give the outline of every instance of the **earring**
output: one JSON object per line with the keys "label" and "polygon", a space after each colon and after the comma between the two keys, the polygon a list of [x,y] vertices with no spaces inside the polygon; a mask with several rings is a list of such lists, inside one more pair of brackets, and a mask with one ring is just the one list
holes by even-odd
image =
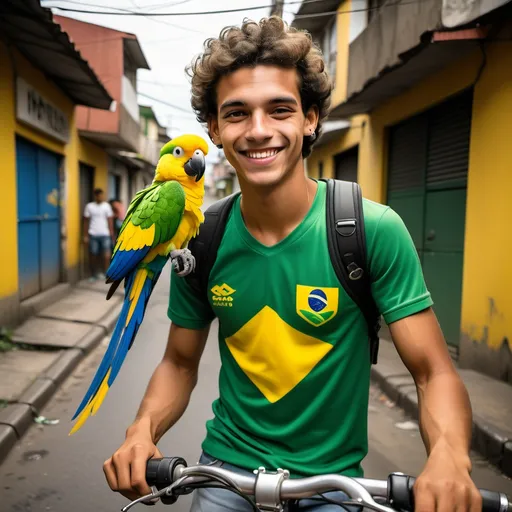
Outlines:
{"label": "earring", "polygon": [[316,134],[315,132],[311,130],[312,133],[311,134],[309,137],[311,142],[313,142],[316,138]]}

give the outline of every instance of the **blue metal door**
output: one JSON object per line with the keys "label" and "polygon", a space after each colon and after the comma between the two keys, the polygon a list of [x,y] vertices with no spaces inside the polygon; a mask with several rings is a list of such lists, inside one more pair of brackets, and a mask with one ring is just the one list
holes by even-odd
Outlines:
{"label": "blue metal door", "polygon": [[36,145],[18,137],[16,141],[18,218],[18,261],[20,298],[25,299],[56,284],[59,280],[60,264],[60,233],[59,178],[60,156],[45,150]]}

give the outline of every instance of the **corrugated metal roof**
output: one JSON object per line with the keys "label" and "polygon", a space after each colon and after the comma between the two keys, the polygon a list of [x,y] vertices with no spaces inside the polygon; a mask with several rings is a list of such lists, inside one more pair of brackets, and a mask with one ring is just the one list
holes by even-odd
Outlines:
{"label": "corrugated metal roof", "polygon": [[87,62],[76,49],[66,33],[62,31],[58,24],[54,23],[51,11],[42,7],[38,0],[1,0],[0,5],[0,31],[4,37],[18,49],[35,67],[39,69],[51,80],[76,104],[102,109],[109,109],[113,100]]}

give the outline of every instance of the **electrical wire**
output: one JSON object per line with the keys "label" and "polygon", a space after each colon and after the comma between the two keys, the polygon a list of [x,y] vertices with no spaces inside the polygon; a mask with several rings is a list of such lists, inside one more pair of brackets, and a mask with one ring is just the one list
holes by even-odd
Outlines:
{"label": "electrical wire", "polygon": [[[192,16],[218,14],[224,14],[272,8],[274,5],[259,5],[257,6],[243,7],[231,9],[227,9],[208,11],[182,12],[162,13],[152,13],[137,11],[115,13],[103,11],[94,11],[82,10],[70,8],[53,6],[52,8],[55,8],[72,12],[76,12],[90,14],[125,15],[148,16]],[[285,4],[286,5],[315,3],[323,0],[293,0]],[[54,0],[58,1],[76,3],[71,0]],[[96,7],[102,7],[104,6],[96,5]],[[125,9],[116,8],[125,11],[127,10]]]}
{"label": "electrical wire", "polygon": [[[71,12],[87,14],[130,16],[141,16],[145,17],[166,16],[194,16],[207,15],[224,14],[265,9],[272,8],[274,5],[261,5],[242,8],[218,10],[212,11],[183,12],[161,13],[152,13],[135,11],[125,12],[115,12],[99,11],[76,9],[57,6],[47,6],[50,8]],[[358,9],[354,9],[342,11],[328,11],[316,13],[299,15],[291,11],[285,10],[286,13],[295,15],[295,19],[302,19],[329,16],[338,15],[361,12],[367,12],[393,6],[402,5],[406,5],[422,3],[425,0],[410,0],[412,1],[396,2],[373,7]],[[304,2],[296,1],[289,2],[284,5],[289,5],[308,2],[308,0],[304,0]],[[309,0],[310,3],[322,0]],[[70,0],[53,0],[56,1],[72,1]]]}
{"label": "electrical wire", "polygon": [[[354,13],[361,12],[369,12],[375,10],[379,10],[386,7],[390,7],[400,5],[420,4],[426,0],[411,0],[409,1],[399,1],[391,3],[386,3],[382,5],[378,6],[358,9],[354,9],[343,11],[328,11],[317,13],[299,15],[295,15],[295,19],[299,20],[302,19],[314,18],[318,17],[338,15]],[[290,11],[284,11],[290,14],[295,14]]]}
{"label": "electrical wire", "polygon": [[[184,13],[177,12],[175,13],[160,13],[136,11],[124,8],[107,6],[106,8],[119,11],[129,12],[135,15],[146,16],[164,16],[185,15],[189,16],[193,15],[214,14],[220,13],[239,12],[246,10],[251,10],[271,8],[275,6],[272,5],[264,5],[260,6],[254,6],[245,8],[229,9],[218,11],[192,12]],[[65,3],[101,8],[105,8],[105,5],[87,3],[76,0],[41,0],[44,1],[55,1],[61,3]],[[145,9],[154,10],[165,7],[169,7],[189,2],[190,0],[182,0],[178,2],[153,5],[144,7]],[[325,0],[293,0],[283,5],[285,6],[297,4],[312,4],[321,2],[325,2]],[[93,12],[93,14],[115,14],[103,11],[102,11],[100,12]],[[72,9],[66,8],[55,7],[49,6],[52,8],[67,9],[71,10]],[[84,11],[76,11],[79,12],[86,12]]]}
{"label": "electrical wire", "polygon": [[166,101],[146,94],[139,91],[137,91],[137,94],[157,102],[161,103],[170,107],[189,114],[192,116],[194,115],[188,110],[184,108],[170,103]]}
{"label": "electrical wire", "polygon": [[[168,21],[159,19],[151,19],[156,14],[152,13],[140,13],[140,12],[124,8],[112,7],[108,7],[111,9],[115,9],[119,12],[93,11],[88,11],[50,5],[44,5],[45,8],[62,10],[66,12],[86,13],[93,14],[106,14],[124,16],[142,16],[146,18],[150,21],[160,23],[168,26],[197,34],[206,35],[204,32],[172,23]],[[52,0],[55,1],[61,1],[77,5],[87,5],[97,7],[102,7],[101,5],[84,3],[74,0]]]}

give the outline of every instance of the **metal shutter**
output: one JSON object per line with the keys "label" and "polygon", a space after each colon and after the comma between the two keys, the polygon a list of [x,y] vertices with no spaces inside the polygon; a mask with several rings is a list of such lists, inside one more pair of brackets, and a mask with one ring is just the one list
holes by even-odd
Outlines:
{"label": "metal shutter", "polygon": [[429,112],[429,140],[427,161],[426,178],[427,187],[432,185],[447,184],[453,182],[464,187],[467,181],[472,107],[472,92],[468,91],[436,107]]}
{"label": "metal shutter", "polygon": [[392,194],[394,192],[420,188],[424,187],[424,172],[427,142],[427,117],[424,115],[418,115],[391,128],[390,133],[389,148],[388,181],[388,193]]}

